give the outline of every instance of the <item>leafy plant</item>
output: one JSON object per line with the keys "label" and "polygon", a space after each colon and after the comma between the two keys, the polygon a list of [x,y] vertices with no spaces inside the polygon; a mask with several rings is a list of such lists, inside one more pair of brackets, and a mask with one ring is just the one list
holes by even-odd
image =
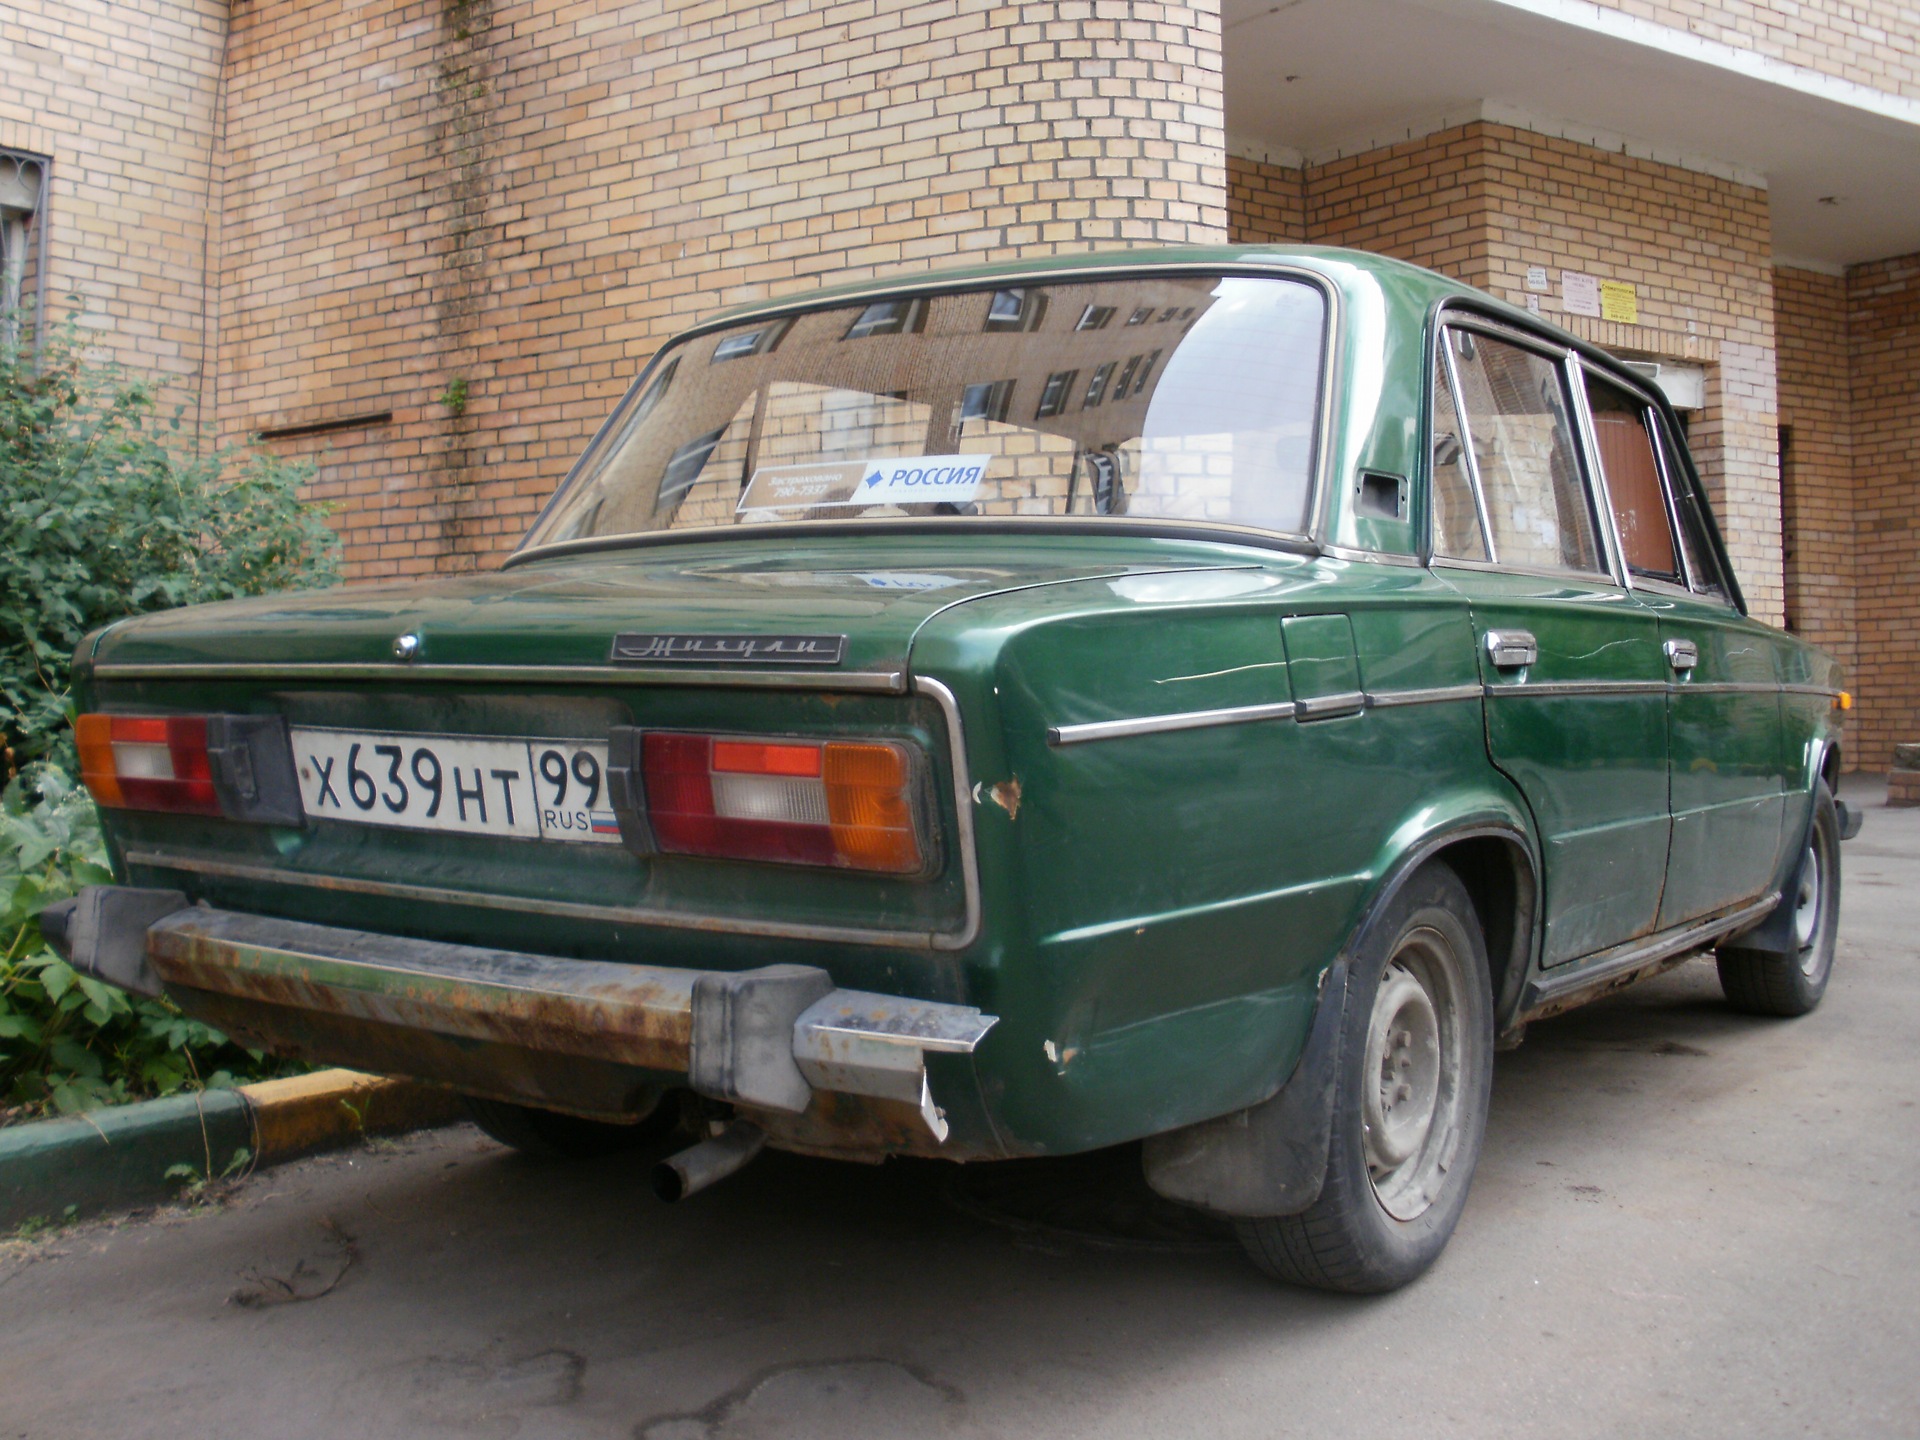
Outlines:
{"label": "leafy plant", "polygon": [[52,765],[40,765],[11,781],[0,794],[0,1097],[30,1113],[51,1109],[67,1114],[109,1103],[202,1088],[221,1088],[287,1068],[229,1042],[219,1031],[185,1016],[168,1002],[134,997],[77,972],[44,943],[37,919],[47,905],[111,877],[96,814],[88,796]]}
{"label": "leafy plant", "polygon": [[70,756],[68,696],[72,655],[87,632],[129,614],[328,583],[336,577],[338,544],[317,510],[298,499],[311,467],[240,447],[210,447],[175,415],[162,422],[154,385],[118,367],[91,362],[71,325],[52,335],[38,366],[24,351],[0,349],[0,728],[19,761]]}

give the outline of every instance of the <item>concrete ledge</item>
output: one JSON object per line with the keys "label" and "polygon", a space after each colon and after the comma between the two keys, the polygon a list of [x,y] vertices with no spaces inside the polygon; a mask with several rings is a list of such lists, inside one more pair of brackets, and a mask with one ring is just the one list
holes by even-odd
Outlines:
{"label": "concrete ledge", "polygon": [[181,1181],[167,1170],[185,1164],[198,1176],[221,1177],[244,1152],[256,1166],[273,1164],[377,1134],[391,1134],[447,1122],[457,1115],[460,1101],[450,1091],[336,1069],[224,1091],[211,1091],[109,1108],[78,1117],[29,1123],[0,1130],[0,1228],[10,1229],[32,1219],[58,1221],[121,1206],[166,1199],[179,1192]]}

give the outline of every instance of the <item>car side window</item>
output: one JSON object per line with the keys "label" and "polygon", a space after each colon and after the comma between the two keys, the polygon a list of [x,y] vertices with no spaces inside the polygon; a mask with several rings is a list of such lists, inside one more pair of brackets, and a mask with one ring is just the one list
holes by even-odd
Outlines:
{"label": "car side window", "polygon": [[1649,419],[1674,497],[1682,550],[1690,577],[1690,588],[1696,593],[1710,596],[1731,604],[1730,592],[1721,575],[1699,502],[1688,480],[1688,471],[1668,427],[1658,414],[1650,414]]}
{"label": "car side window", "polygon": [[1464,329],[1445,332],[1472,458],[1491,529],[1493,560],[1502,565],[1600,575],[1607,573],[1594,511],[1579,466],[1563,370],[1555,361],[1520,346]]}
{"label": "car side window", "polygon": [[1432,519],[1432,550],[1439,557],[1486,561],[1489,557],[1466,459],[1466,444],[1444,358],[1436,367],[1432,409],[1432,444],[1429,503]]}
{"label": "car side window", "polygon": [[1585,384],[1599,460],[1624,562],[1632,575],[1685,585],[1650,424],[1652,408],[1634,394],[1588,371]]}

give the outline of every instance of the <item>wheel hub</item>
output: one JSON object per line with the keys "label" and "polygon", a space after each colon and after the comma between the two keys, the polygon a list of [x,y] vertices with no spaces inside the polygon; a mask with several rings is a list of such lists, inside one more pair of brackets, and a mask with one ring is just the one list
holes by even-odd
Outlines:
{"label": "wheel hub", "polygon": [[1369,1017],[1361,1100],[1364,1159],[1376,1199],[1391,1216],[1403,1221],[1415,1219],[1430,1206],[1451,1163],[1458,1140],[1461,1108],[1464,982],[1453,945],[1437,931],[1423,927],[1406,935],[1382,974]]}
{"label": "wheel hub", "polygon": [[1818,846],[1810,843],[1802,862],[1799,883],[1795,899],[1794,924],[1796,944],[1802,955],[1803,968],[1818,962],[1818,953],[1814,948],[1820,922],[1821,866]]}

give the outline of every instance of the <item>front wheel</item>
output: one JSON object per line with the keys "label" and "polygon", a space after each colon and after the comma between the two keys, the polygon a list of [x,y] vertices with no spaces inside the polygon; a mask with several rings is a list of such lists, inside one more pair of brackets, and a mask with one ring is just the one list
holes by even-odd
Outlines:
{"label": "front wheel", "polygon": [[1242,1221],[1236,1230],[1254,1264],[1277,1279],[1347,1293],[1378,1293],[1398,1288],[1422,1274],[1439,1256],[1460,1217],[1484,1136],[1491,1080],[1493,1040],[1491,986],[1480,921],[1465,887],[1451,868],[1434,863],[1409,879],[1353,952],[1328,1162],[1321,1193],[1313,1205],[1299,1214]]}
{"label": "front wheel", "polygon": [[1717,954],[1717,964],[1724,993],[1731,1007],[1752,1014],[1792,1018],[1809,1013],[1819,1004],[1830,978],[1837,940],[1840,900],[1840,820],[1832,795],[1824,780],[1816,783],[1813,821],[1792,888],[1781,902],[1792,906],[1793,953],[1783,954],[1724,946]]}

